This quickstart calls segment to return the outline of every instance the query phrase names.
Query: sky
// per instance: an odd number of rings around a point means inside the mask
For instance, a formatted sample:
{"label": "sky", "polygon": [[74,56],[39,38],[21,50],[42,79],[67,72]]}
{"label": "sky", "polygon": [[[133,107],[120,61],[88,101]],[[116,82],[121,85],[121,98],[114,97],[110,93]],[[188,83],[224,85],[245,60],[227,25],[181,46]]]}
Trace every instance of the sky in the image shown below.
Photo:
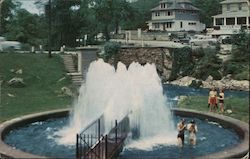
{"label": "sky", "polygon": [[21,8],[23,8],[29,11],[29,12],[38,14],[39,12],[39,11],[34,4],[35,0],[17,0],[20,1],[22,4]]}

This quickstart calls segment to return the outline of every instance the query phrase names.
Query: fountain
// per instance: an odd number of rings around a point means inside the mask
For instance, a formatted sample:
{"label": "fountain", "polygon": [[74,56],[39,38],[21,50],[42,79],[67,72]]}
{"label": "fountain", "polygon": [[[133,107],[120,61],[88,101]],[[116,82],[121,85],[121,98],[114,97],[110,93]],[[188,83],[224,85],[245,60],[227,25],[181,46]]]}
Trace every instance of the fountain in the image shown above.
{"label": "fountain", "polygon": [[[53,157],[61,157],[74,158],[75,135],[83,129],[90,123],[102,115],[105,117],[105,132],[108,132],[112,126],[112,121],[121,119],[128,114],[130,121],[130,130],[139,129],[139,135],[134,140],[133,135],[133,131],[131,131],[131,135],[126,142],[125,148],[121,155],[121,158],[130,158],[137,155],[151,156],[156,156],[160,159],[159,153],[164,157],[169,156],[173,156],[172,153],[181,154],[176,144],[176,130],[175,128],[176,122],[180,117],[172,116],[170,108],[165,106],[167,100],[163,93],[163,89],[154,64],[147,64],[143,66],[137,63],[133,63],[127,68],[123,63],[118,63],[117,69],[100,59],[91,63],[87,75],[86,82],[81,86],[78,100],[75,105],[71,116],[68,118],[64,110],[60,116],[60,112],[55,112],[44,115],[47,117],[40,117],[41,115],[24,118],[10,122],[1,127],[0,132],[6,143],[24,151],[34,153],[38,155]],[[196,119],[201,126],[199,140],[202,151],[199,150],[199,144],[191,150],[198,152],[194,155],[202,156],[207,154],[218,153],[214,155],[235,156],[244,154],[247,149],[248,141],[248,136],[246,135],[249,131],[244,124],[238,125],[240,122],[230,118],[225,118],[217,115],[183,110],[174,110],[174,113],[181,116],[196,117]],[[216,138],[219,139],[226,135],[231,141],[223,140],[220,147],[216,147],[216,150],[206,146],[210,141],[206,140],[207,138],[214,139],[212,134],[216,134]],[[3,142],[5,151],[0,151],[0,153],[16,151],[7,147]],[[232,150],[232,146],[238,145],[241,148],[230,152],[227,150]],[[32,142],[40,142],[39,147],[36,147]],[[31,132],[37,134],[31,141]],[[190,153],[187,149],[191,147],[186,147],[183,154]],[[219,122],[215,124],[209,120]],[[42,146],[47,148],[42,151]],[[206,128],[210,133],[206,134]],[[61,154],[66,151],[69,154]],[[222,127],[230,128],[224,130]],[[50,146],[53,152],[49,151]],[[25,126],[20,128],[18,125]],[[217,151],[225,151],[220,153]],[[23,152],[18,151],[19,154]]]}
{"label": "fountain", "polygon": [[[131,129],[140,129],[140,139],[164,136],[169,136],[172,141],[167,141],[170,142],[175,143],[175,132],[172,117],[169,108],[165,106],[166,98],[163,94],[163,90],[160,79],[157,74],[156,69],[154,64],[147,64],[143,66],[137,63],[132,63],[127,70],[125,65],[119,62],[116,70],[110,65],[106,63],[101,59],[93,62],[90,66],[87,74],[86,83],[81,86],[79,98],[77,104],[75,105],[73,114],[69,126],[64,128],[57,134],[63,137],[57,141],[61,144],[75,144],[75,135],[71,135],[78,133],[85,128],[88,124],[96,119],[103,114],[105,119],[105,131],[108,132],[111,128],[111,121],[120,120],[129,113]],[[165,137],[160,140],[155,140],[153,141],[167,142]]]}

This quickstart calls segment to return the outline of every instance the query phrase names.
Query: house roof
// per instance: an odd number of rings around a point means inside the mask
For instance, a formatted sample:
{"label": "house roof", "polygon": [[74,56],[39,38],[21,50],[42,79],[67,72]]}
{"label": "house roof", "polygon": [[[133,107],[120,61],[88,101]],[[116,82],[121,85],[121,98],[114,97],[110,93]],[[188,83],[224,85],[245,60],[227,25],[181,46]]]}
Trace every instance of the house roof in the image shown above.
{"label": "house roof", "polygon": [[[191,3],[191,1],[189,0],[176,0],[177,3]],[[174,0],[162,0],[158,3],[173,3]]]}
{"label": "house roof", "polygon": [[[163,0],[159,2],[162,3],[167,2],[172,3],[168,6],[170,7],[165,8],[161,8],[159,4],[157,7],[156,7],[152,9],[151,10],[151,11],[155,11],[170,10],[188,10],[199,11],[199,9],[191,5],[191,2],[188,0]],[[186,4],[187,2],[188,4],[188,5]]]}
{"label": "house roof", "polygon": [[245,12],[243,11],[240,11],[236,12],[228,12],[223,14],[219,14],[211,17],[218,18],[222,18],[237,17],[246,17],[250,14],[246,11]]}
{"label": "house roof", "polygon": [[247,3],[248,0],[226,0],[219,3],[224,4],[237,3],[242,3],[243,2]]}

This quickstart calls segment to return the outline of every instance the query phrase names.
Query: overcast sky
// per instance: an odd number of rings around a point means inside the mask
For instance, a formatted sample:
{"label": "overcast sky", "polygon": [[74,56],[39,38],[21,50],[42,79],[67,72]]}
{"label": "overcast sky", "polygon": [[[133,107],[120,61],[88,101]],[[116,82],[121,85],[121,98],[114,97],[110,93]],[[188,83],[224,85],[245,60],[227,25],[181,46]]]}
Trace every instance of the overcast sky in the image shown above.
{"label": "overcast sky", "polygon": [[37,13],[38,15],[39,11],[34,4],[35,0],[19,0],[22,4],[22,6],[21,7],[26,9],[27,10],[32,13]]}

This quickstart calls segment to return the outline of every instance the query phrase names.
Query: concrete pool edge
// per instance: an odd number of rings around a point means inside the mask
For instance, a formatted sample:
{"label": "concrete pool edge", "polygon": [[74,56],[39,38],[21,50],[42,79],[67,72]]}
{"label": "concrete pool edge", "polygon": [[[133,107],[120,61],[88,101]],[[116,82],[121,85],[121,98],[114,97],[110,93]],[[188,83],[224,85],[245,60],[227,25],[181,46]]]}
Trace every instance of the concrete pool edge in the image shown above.
{"label": "concrete pool edge", "polygon": [[[249,126],[248,124],[236,119],[218,114],[212,113],[207,113],[193,110],[185,109],[172,109],[173,113],[184,117],[195,117],[206,120],[206,119],[220,123],[223,126],[229,128],[234,129],[239,136],[241,138],[242,142],[234,147],[228,149],[204,156],[198,157],[196,158],[232,158],[244,156],[249,150]],[[0,157],[5,158],[46,158],[48,157],[35,155],[15,149],[14,149],[3,142],[4,136],[10,132],[13,129],[33,122],[47,120],[45,119],[53,118],[64,117],[68,115],[71,109],[61,109],[57,110],[49,111],[22,116],[5,122],[0,125]]]}
{"label": "concrete pool edge", "polygon": [[68,115],[70,111],[70,109],[60,109],[58,110],[48,111],[44,112],[27,115],[16,118],[10,120],[0,124],[0,158],[31,158],[29,159],[38,158],[48,158],[48,157],[36,155],[30,153],[24,152],[20,150],[16,149],[14,149],[10,146],[5,143],[4,142],[3,140],[6,134],[8,134],[12,129],[17,128],[22,126],[33,122],[46,120],[52,118],[64,117]]}

